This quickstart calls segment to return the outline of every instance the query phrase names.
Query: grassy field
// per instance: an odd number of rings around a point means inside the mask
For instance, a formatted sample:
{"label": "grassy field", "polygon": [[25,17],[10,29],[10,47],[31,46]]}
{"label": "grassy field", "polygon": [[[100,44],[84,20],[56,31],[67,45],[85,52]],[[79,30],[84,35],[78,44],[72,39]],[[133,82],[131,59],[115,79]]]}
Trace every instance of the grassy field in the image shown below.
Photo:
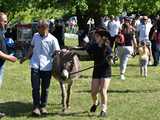
{"label": "grassy field", "polygon": [[[81,73],[81,77],[77,80],[75,82],[73,86],[72,92],[71,105],[71,109],[66,113],[62,113],[61,110],[60,100],[61,100],[60,94],[60,90],[58,82],[56,80],[52,79],[49,96],[49,102],[47,107],[50,114],[46,117],[39,118],[35,118],[31,117],[32,103],[31,91],[30,76],[29,61],[26,61],[22,66],[18,62],[14,64],[12,63],[6,62],[5,69],[4,79],[4,83],[0,91],[0,111],[6,112],[7,116],[1,119],[6,120],[35,120],[37,119],[44,120],[98,120],[103,119],[98,117],[100,110],[99,110],[94,114],[90,113],[89,109],[92,104],[90,94],[90,85],[91,79],[92,69],[86,71]],[[111,83],[109,88],[108,115],[107,120],[160,120],[160,67],[153,67],[149,66],[148,71],[149,71],[147,80],[139,76],[138,62],[137,58],[129,59],[129,62],[126,74],[126,80],[122,82],[119,78],[119,71],[118,64],[113,65],[112,69],[113,75]],[[81,61],[81,68],[87,68],[85,67],[90,66],[94,63],[90,61]],[[67,40],[67,45],[74,45],[78,43],[75,39],[75,41]]]}

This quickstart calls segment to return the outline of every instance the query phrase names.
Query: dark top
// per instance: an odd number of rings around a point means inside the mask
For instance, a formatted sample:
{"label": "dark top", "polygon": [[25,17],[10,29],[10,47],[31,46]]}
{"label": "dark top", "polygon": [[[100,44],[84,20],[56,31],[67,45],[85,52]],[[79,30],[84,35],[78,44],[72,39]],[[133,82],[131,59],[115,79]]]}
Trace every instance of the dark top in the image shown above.
{"label": "dark top", "polygon": [[58,41],[61,48],[64,46],[64,42],[65,36],[64,35],[65,31],[65,27],[64,22],[60,20],[56,20],[55,23],[55,29],[52,34],[56,37]]}
{"label": "dark top", "polygon": [[124,46],[132,46],[132,44],[134,33],[132,32],[128,32],[130,33],[123,33],[124,37],[125,40],[123,41],[125,41]]}
{"label": "dark top", "polygon": [[116,45],[121,46],[132,46],[133,37],[135,33],[132,31],[131,31],[127,33],[126,33],[122,31],[123,32],[119,33],[116,37],[118,38],[117,44],[116,42]]}
{"label": "dark top", "polygon": [[111,77],[111,66],[108,61],[107,58],[109,58],[111,56],[112,50],[109,46],[103,45],[100,47],[99,48],[98,44],[94,43],[96,44],[88,45],[87,50],[91,57],[93,58],[94,62],[93,78],[104,78]]}
{"label": "dark top", "polygon": [[[0,34],[0,51],[5,52],[3,53],[7,53],[6,45],[4,39],[5,41],[5,37],[3,33],[1,31]],[[0,59],[0,67],[2,67],[3,63],[4,65],[5,60],[1,58]]]}

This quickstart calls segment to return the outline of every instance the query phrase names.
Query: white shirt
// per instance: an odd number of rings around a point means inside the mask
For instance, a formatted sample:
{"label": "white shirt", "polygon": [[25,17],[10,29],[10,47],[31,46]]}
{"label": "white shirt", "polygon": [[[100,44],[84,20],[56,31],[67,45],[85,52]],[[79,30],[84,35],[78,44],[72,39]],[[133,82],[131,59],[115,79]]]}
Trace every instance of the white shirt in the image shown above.
{"label": "white shirt", "polygon": [[52,69],[53,56],[55,51],[56,50],[60,50],[60,48],[57,40],[54,36],[49,33],[47,36],[41,37],[39,33],[35,33],[32,40],[31,45],[33,45],[33,52],[30,63],[31,67],[32,68],[36,69],[40,69],[42,71],[51,71]]}
{"label": "white shirt", "polygon": [[141,23],[139,19],[138,18],[135,22],[135,26],[137,30],[138,28]]}
{"label": "white shirt", "polygon": [[137,32],[138,30],[139,34],[139,41],[149,40],[149,33],[152,26],[152,24],[150,24],[152,23],[142,24],[143,23],[139,24]]}
{"label": "white shirt", "polygon": [[118,35],[119,30],[121,27],[120,23],[118,21],[112,20],[114,21],[108,22],[108,29],[111,36],[112,37],[116,37],[114,36]]}

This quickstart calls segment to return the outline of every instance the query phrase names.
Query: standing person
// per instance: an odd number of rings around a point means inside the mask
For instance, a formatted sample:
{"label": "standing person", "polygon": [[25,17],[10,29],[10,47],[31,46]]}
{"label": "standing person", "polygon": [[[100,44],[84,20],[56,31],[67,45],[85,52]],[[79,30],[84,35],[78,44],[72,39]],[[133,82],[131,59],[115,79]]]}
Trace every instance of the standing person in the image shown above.
{"label": "standing person", "polygon": [[93,104],[91,108],[90,107],[90,112],[95,112],[97,107],[99,104],[98,97],[98,93],[100,93],[101,97],[101,109],[100,116],[105,117],[107,114],[107,91],[110,83],[111,77],[111,61],[110,57],[112,52],[112,50],[110,46],[108,41],[109,33],[105,32],[107,31],[103,29],[97,29],[95,33],[95,35],[96,43],[88,46],[87,49],[88,53],[93,56],[94,64],[94,68],[92,78],[91,89],[91,93]]}
{"label": "standing person", "polygon": [[[3,75],[4,68],[4,64],[5,60],[11,61],[12,62],[16,62],[17,58],[11,55],[8,55],[5,42],[5,38],[4,33],[5,35],[5,30],[7,23],[7,15],[5,13],[1,12],[0,13],[0,86],[2,85]],[[4,116],[5,114],[0,112],[0,118]]]}
{"label": "standing person", "polygon": [[152,25],[147,16],[143,16],[141,23],[139,25],[137,30],[139,35],[139,44],[140,46],[142,42],[146,42],[146,44],[148,47],[150,52],[149,63],[150,65],[151,63],[152,52],[151,47],[151,41],[149,39],[149,33],[151,29]]}
{"label": "standing person", "polygon": [[95,26],[95,22],[93,18],[89,18],[89,19],[87,23],[89,31],[90,31],[94,30]]}
{"label": "standing person", "polygon": [[65,40],[64,32],[65,34],[65,26],[63,20],[59,19],[60,20],[55,20],[55,28],[53,34],[57,39],[59,43],[61,49],[62,48],[65,46],[64,40]]}
{"label": "standing person", "polygon": [[153,47],[154,51],[154,54],[152,55],[155,55],[154,62],[154,64],[152,65],[157,66],[160,62],[160,19],[158,19],[156,25],[156,26],[153,32],[152,36],[152,40],[153,40],[155,44],[154,45],[154,49]]}
{"label": "standing person", "polygon": [[121,27],[120,23],[118,19],[116,21],[115,18],[113,15],[110,17],[110,21],[108,23],[108,30],[110,34],[110,45],[112,49],[113,47],[115,42],[115,38],[117,34],[118,36],[118,33],[121,28]]}
{"label": "standing person", "polygon": [[149,38],[151,42],[151,46],[153,59],[153,64],[151,65],[156,66],[158,65],[157,57],[157,53],[156,55],[157,52],[156,45],[156,40],[157,36],[156,38],[155,34],[157,30],[157,27],[156,22],[155,22],[151,29],[149,34]]}
{"label": "standing person", "polygon": [[147,47],[145,42],[142,42],[141,45],[143,46],[139,46],[138,50],[139,52],[139,59],[140,71],[140,75],[145,77],[146,79],[147,75],[148,71],[147,72],[147,68],[149,57],[149,53],[150,55],[148,48],[149,47]]}
{"label": "standing person", "polygon": [[121,80],[125,80],[125,78],[124,74],[125,74],[128,61],[129,57],[133,52],[134,49],[132,49],[137,47],[137,45],[134,32],[132,28],[132,26],[130,26],[130,24],[126,22],[126,24],[125,22],[122,26],[122,30],[121,33],[117,36],[116,41],[116,42],[118,46],[117,51],[119,52],[117,53],[120,61],[120,78]]}
{"label": "standing person", "polygon": [[[35,33],[32,40],[30,49],[29,50],[27,56],[22,59],[21,59],[20,63],[23,63],[25,60],[30,58],[31,55],[31,62],[30,60],[31,68],[31,79],[32,89],[33,107],[33,112],[32,110],[33,115],[38,116],[42,115],[46,115],[48,112],[46,108],[48,97],[49,88],[50,84],[51,76],[52,65],[54,52],[57,50],[61,50],[60,49],[57,39],[52,35],[48,32],[49,28],[48,22],[44,20],[40,20],[38,23],[37,27],[38,29],[38,33]],[[41,89],[41,95],[40,92],[40,87]]]}

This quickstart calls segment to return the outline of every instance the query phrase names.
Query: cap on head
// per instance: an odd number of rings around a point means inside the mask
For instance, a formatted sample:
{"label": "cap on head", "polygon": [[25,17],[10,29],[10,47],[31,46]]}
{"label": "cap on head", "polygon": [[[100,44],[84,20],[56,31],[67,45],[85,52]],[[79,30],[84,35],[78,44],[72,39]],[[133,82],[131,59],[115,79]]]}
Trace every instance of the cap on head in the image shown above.
{"label": "cap on head", "polygon": [[109,33],[102,27],[97,27],[99,28],[96,28],[95,34],[99,34],[101,37],[106,36],[104,37],[109,37]]}

